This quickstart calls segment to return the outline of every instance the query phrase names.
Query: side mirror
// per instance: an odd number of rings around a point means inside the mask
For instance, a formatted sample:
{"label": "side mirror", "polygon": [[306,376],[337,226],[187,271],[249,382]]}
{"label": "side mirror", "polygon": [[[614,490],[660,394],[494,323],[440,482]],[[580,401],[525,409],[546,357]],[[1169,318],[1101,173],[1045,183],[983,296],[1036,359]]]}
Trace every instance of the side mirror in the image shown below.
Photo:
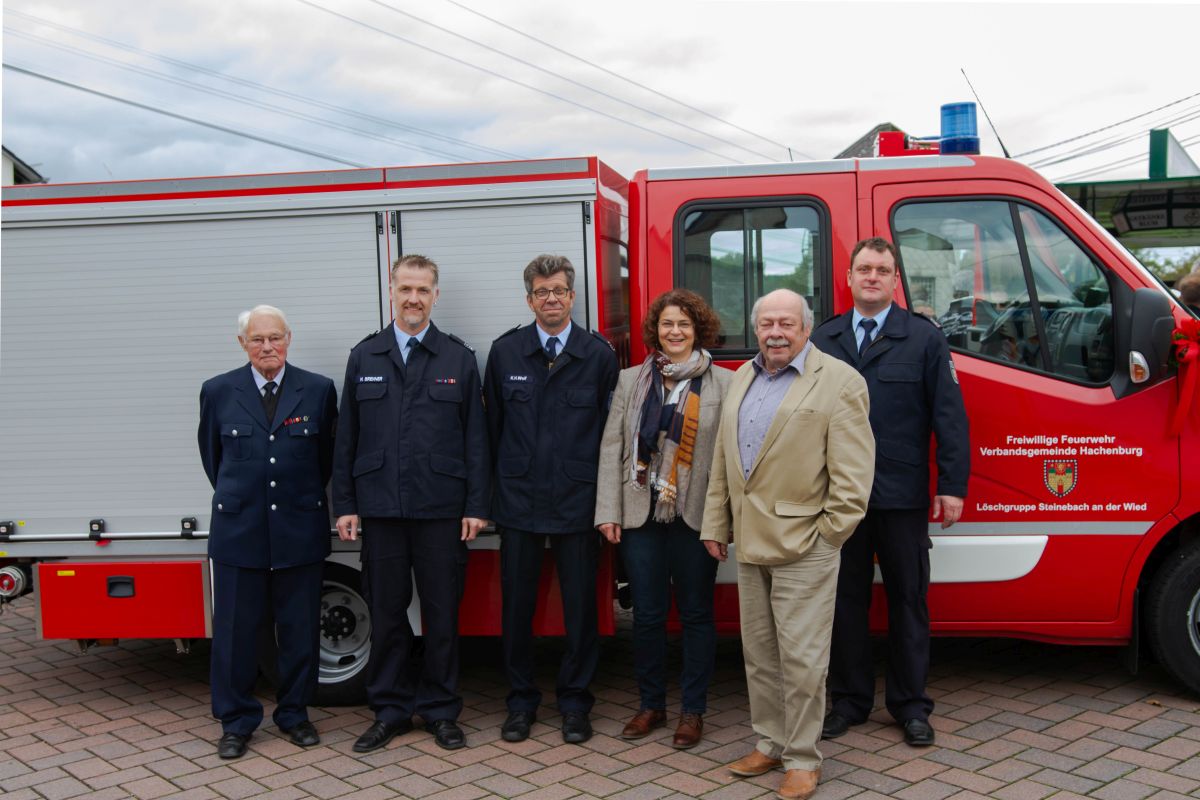
{"label": "side mirror", "polygon": [[1175,324],[1170,301],[1160,291],[1150,288],[1138,288],[1134,293],[1130,318],[1129,350],[1124,360],[1128,365],[1130,383],[1144,384],[1157,382],[1167,374],[1169,368],[1170,340]]}

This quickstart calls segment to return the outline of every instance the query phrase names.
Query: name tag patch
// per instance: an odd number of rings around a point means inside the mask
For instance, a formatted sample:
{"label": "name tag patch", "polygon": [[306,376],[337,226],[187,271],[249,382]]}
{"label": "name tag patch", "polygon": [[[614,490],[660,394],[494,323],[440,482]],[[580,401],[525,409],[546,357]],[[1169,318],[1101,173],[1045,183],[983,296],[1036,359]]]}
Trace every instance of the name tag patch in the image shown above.
{"label": "name tag patch", "polygon": [[358,383],[381,383],[386,381],[385,376],[358,376]]}
{"label": "name tag patch", "polygon": [[509,375],[506,377],[506,381],[511,382],[526,382],[530,381],[530,376],[526,375]]}

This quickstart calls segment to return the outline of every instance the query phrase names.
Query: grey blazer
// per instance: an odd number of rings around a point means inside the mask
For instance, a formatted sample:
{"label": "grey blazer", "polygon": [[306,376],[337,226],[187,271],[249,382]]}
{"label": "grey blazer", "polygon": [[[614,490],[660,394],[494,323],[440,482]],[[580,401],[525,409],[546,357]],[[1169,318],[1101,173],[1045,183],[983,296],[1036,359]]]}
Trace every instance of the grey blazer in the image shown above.
{"label": "grey blazer", "polygon": [[[645,524],[650,515],[650,489],[634,489],[630,479],[631,459],[629,432],[637,409],[631,406],[631,397],[641,365],[621,370],[601,443],[597,480],[597,497],[594,524],[617,523],[624,529],[636,528]],[[701,378],[699,425],[690,480],[682,516],[685,524],[699,532],[703,518],[706,492],[723,400],[731,384],[734,372],[714,364]]]}

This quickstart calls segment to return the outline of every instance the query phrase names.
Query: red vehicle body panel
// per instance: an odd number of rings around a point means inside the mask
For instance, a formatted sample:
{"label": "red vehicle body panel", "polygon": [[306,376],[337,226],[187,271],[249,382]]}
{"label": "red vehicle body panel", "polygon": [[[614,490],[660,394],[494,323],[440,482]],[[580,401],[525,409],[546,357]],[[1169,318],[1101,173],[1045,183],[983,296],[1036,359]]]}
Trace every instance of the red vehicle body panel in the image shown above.
{"label": "red vehicle body panel", "polygon": [[44,562],[37,565],[37,584],[40,597],[38,625],[43,638],[80,639],[162,638],[202,638],[210,635],[207,600],[208,570],[207,559],[175,561],[83,562],[70,561]]}

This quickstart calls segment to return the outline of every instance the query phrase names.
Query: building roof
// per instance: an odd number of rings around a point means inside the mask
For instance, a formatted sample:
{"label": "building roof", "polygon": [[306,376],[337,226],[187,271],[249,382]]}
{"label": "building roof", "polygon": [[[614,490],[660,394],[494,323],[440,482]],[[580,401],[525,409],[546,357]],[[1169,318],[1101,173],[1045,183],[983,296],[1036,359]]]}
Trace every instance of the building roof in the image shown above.
{"label": "building roof", "polygon": [[36,170],[10,151],[7,147],[2,147],[3,155],[12,161],[14,170],[14,183],[18,184],[33,183],[44,183],[48,180]]}
{"label": "building roof", "polygon": [[880,132],[891,131],[898,131],[902,130],[889,121],[877,125],[841,152],[834,156],[835,159],[850,158],[871,158],[876,156],[875,149],[876,138]]}

